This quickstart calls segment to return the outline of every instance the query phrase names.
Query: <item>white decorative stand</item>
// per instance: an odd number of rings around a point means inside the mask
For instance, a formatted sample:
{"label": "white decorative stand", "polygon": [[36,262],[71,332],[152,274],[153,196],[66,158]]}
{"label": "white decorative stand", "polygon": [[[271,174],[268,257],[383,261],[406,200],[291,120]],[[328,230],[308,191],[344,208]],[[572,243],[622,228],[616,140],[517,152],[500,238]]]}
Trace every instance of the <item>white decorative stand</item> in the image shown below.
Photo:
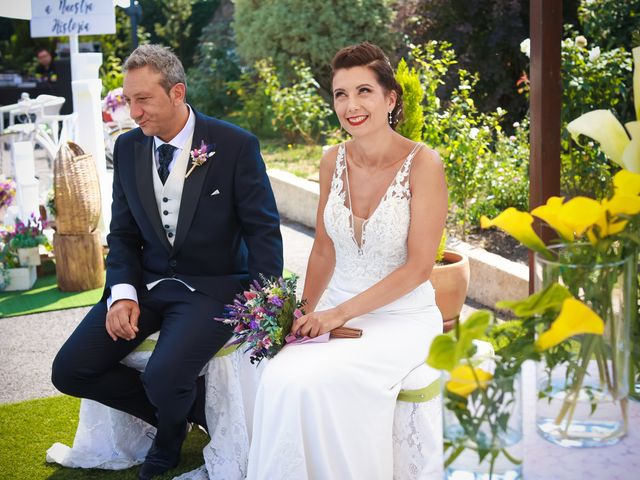
{"label": "white decorative stand", "polygon": [[35,176],[35,166],[33,144],[29,141],[19,141],[12,144],[12,156],[16,177],[16,203],[19,209],[18,215],[21,220],[25,222],[32,213],[39,219],[39,185],[38,180]]}
{"label": "white decorative stand", "polygon": [[99,230],[104,233],[102,240],[104,244],[111,217],[111,183],[107,176],[101,105],[101,94],[102,84],[98,73],[102,60],[102,53],[76,53],[72,52],[72,73],[73,79],[72,83],[74,110],[76,114],[77,124],[77,142],[85,152],[92,154],[96,165],[100,181],[102,212]]}

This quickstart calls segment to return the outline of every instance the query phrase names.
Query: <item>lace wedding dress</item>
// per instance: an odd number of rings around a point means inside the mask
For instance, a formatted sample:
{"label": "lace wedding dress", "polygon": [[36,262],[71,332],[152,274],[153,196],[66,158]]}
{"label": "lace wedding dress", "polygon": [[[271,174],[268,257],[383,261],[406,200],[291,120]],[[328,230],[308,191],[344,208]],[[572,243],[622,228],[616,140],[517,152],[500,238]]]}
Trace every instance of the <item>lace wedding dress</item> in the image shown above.
{"label": "lace wedding dress", "polygon": [[[394,477],[394,444],[414,447],[410,431],[404,439],[393,438],[395,402],[403,380],[415,369],[427,370],[427,381],[438,379],[438,373],[424,365],[431,340],[442,331],[442,318],[435,304],[435,293],[430,283],[426,282],[401,298],[370,313],[348,321],[347,326],[363,329],[361,339],[333,339],[328,342],[286,346],[264,369],[257,395],[247,478],[253,480],[353,479],[388,480]],[[355,219],[351,208],[345,145],[340,145],[335,170],[323,218],[326,229],[334,244],[336,255],[335,270],[326,293],[326,304],[322,308],[338,305],[383,279],[406,261],[411,199],[409,180],[412,161],[420,145],[416,146],[401,166],[370,219]],[[440,415],[439,408],[430,408],[430,416]],[[434,438],[433,446],[441,443],[441,438]],[[434,424],[440,419],[426,418]]]}

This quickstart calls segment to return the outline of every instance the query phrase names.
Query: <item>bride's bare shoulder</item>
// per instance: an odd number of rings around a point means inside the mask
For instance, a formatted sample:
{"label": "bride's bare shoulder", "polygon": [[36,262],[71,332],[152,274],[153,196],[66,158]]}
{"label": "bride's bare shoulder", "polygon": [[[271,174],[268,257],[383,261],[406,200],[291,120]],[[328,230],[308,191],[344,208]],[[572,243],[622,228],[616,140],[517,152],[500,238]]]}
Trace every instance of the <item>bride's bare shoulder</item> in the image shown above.
{"label": "bride's bare shoulder", "polygon": [[444,171],[442,159],[437,151],[423,144],[418,150],[412,162],[412,171],[421,174],[433,175],[436,172]]}
{"label": "bride's bare shoulder", "polygon": [[322,156],[320,164],[320,173],[333,173],[336,163],[337,156],[340,145],[334,145],[325,150]]}

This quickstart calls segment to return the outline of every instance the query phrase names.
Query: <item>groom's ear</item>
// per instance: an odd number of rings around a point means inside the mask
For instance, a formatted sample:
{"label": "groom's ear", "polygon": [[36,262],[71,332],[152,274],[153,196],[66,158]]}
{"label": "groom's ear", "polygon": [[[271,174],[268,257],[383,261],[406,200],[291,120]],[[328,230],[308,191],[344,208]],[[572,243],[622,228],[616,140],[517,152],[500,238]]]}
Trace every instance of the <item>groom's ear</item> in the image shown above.
{"label": "groom's ear", "polygon": [[183,83],[177,83],[169,90],[169,95],[174,105],[178,105],[186,101],[186,85]]}

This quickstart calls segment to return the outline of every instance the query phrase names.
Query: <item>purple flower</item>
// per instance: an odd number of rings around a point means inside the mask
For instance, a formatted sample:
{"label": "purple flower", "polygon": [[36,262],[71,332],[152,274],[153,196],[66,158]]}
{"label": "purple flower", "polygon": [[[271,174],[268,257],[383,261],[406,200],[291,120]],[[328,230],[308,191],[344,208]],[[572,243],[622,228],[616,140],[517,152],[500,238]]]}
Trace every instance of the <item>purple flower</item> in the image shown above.
{"label": "purple flower", "polygon": [[269,303],[278,307],[282,307],[284,304],[283,300],[277,296],[275,295],[269,297]]}

